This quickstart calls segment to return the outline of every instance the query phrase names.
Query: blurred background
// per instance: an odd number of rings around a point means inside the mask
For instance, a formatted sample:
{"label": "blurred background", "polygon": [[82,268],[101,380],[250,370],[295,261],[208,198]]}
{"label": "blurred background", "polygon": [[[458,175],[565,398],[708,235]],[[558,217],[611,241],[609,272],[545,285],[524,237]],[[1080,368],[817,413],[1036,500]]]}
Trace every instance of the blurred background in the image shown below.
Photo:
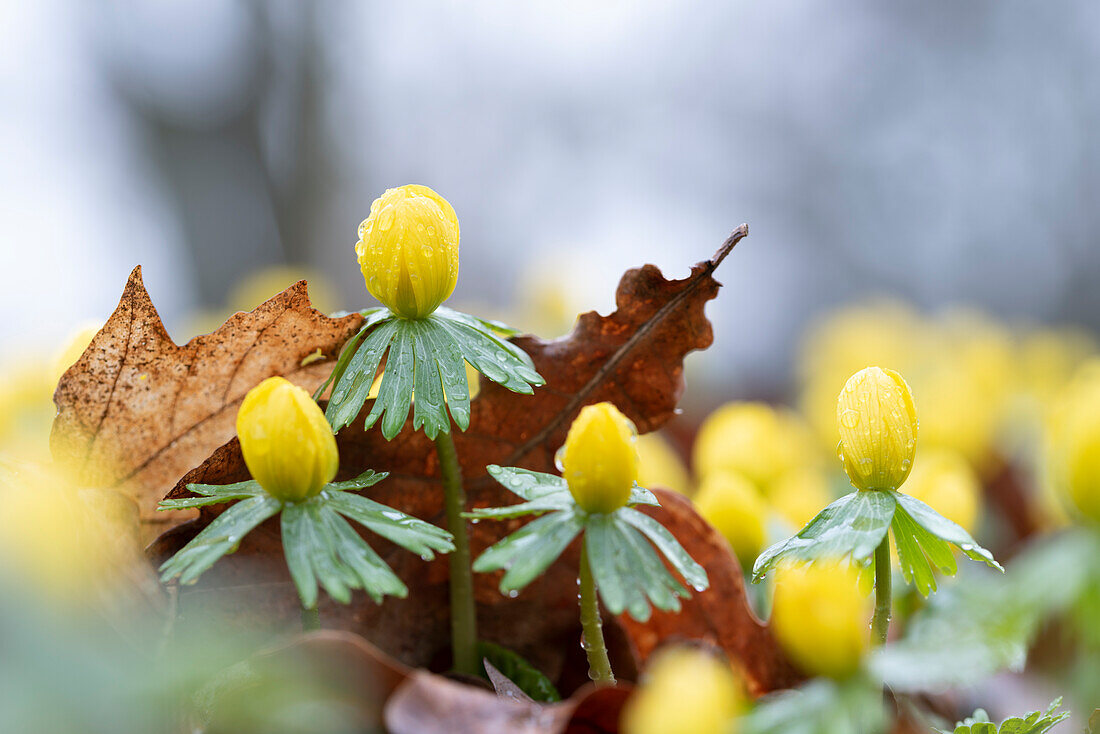
{"label": "blurred background", "polygon": [[[1011,322],[1100,324],[1099,248],[1100,144],[1094,129],[1100,114],[1100,7],[1086,0],[1041,3],[998,0],[901,4],[854,0],[832,3],[588,2],[410,2],[390,3],[200,0],[83,3],[46,0],[2,4],[0,19],[0,214],[4,223],[0,335],[7,357],[17,348],[52,349],[82,322],[107,318],[133,265],[142,263],[147,284],[177,342],[212,328],[232,309],[251,307],[302,273],[313,274],[329,308],[358,308],[370,303],[352,259],[357,225],[384,188],[413,181],[430,185],[452,201],[463,225],[461,275],[455,301],[522,320],[533,296],[556,304],[563,317],[518,325],[563,333],[578,310],[610,310],[614,286],[624,269],[650,261],[680,277],[744,220],[752,233],[718,274],[727,287],[708,310],[718,333],[714,348],[693,358],[689,408],[701,390],[720,397],[782,394],[805,326],[835,304],[887,293],[924,309],[970,304]],[[292,274],[243,300],[238,286],[249,274],[274,265],[294,265]]]}

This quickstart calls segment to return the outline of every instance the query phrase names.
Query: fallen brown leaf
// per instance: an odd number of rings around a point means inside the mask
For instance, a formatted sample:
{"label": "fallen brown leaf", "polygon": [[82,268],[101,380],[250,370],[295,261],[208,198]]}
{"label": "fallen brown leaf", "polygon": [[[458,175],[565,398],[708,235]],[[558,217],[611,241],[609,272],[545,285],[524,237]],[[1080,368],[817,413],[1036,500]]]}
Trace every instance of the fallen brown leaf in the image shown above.
{"label": "fallen brown leaf", "polygon": [[218,330],[179,346],[171,340],[142,282],[140,265],[132,271],[118,307],[77,362],[62,376],[54,396],[58,411],[50,438],[53,457],[79,484],[120,490],[137,500],[143,522],[179,522],[185,515],[154,514],[157,503],[179,478],[235,435],[236,407],[249,389],[267,377],[281,375],[311,391],[321,384],[332,366],[324,361],[301,366],[304,358],[319,351],[332,358],[346,339],[360,327],[363,318],[357,314],[338,319],[329,318],[311,308],[305,281],[300,281],[250,312],[233,314]]}

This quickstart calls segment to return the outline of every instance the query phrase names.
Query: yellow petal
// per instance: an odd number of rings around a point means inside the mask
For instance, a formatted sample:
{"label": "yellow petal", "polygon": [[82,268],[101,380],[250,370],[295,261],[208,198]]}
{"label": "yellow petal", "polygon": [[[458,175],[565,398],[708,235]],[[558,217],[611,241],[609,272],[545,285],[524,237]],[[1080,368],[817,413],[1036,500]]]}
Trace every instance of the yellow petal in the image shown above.
{"label": "yellow petal", "polygon": [[621,723],[624,734],[733,734],[737,731],[736,718],[744,704],[745,697],[740,679],[728,665],[705,651],[695,648],[684,647],[667,649],[655,655],[641,684],[624,708]]}

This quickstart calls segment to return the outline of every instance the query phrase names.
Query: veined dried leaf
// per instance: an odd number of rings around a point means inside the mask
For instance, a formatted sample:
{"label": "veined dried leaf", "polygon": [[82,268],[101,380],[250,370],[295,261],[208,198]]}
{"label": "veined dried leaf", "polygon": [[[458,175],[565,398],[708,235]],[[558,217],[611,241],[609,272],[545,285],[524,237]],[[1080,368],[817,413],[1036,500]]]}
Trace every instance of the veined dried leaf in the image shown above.
{"label": "veined dried leaf", "polygon": [[156,505],[184,474],[235,435],[236,410],[247,391],[268,376],[281,375],[311,391],[321,384],[331,367],[328,361],[301,363],[319,351],[331,359],[363,321],[358,313],[334,320],[311,308],[305,281],[301,281],[249,312],[238,312],[210,335],[198,336],[180,347],[171,340],[142,282],[140,266],[133,270],[117,308],[80,358],[62,377],[54,396],[58,409],[50,441],[54,459],[81,484],[120,490],[136,499],[144,522],[177,523],[187,515],[155,513]]}

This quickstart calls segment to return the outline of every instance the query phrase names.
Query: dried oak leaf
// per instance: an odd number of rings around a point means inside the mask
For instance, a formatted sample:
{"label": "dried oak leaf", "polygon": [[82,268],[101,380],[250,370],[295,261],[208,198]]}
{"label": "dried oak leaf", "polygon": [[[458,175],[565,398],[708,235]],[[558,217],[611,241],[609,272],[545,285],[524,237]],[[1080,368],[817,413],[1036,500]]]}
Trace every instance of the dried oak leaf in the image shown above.
{"label": "dried oak leaf", "polygon": [[196,337],[183,346],[176,345],[169,336],[143,284],[140,265],[133,270],[117,308],[77,362],[62,377],[53,397],[58,409],[51,436],[53,458],[81,484],[120,490],[136,499],[143,522],[178,522],[186,516],[155,512],[157,503],[182,475],[235,435],[236,407],[249,389],[265,378],[279,374],[309,390],[315,390],[331,369],[331,364],[308,362],[307,357],[318,352],[331,358],[363,322],[358,313],[335,320],[311,308],[305,281],[300,281],[253,310],[234,314],[212,334]]}
{"label": "dried oak leaf", "polygon": [[[484,466],[494,463],[554,472],[553,456],[582,405],[605,400],[614,401],[642,432],[654,430],[672,416],[683,388],[682,361],[687,352],[709,346],[713,336],[703,308],[719,289],[711,273],[746,232],[737,230],[711,260],[698,264],[684,280],[666,280],[654,265],[631,270],[624,275],[617,293],[617,310],[609,316],[583,314],[571,335],[549,342],[523,336],[515,341],[528,352],[548,384],[530,396],[516,395],[484,380],[479,397],[473,403],[470,429],[455,436],[471,506],[506,505],[516,499],[487,477]],[[577,545],[514,600],[497,592],[498,575],[476,575],[475,590],[481,635],[523,655],[568,693],[586,682],[576,606]],[[320,612],[324,625],[356,631],[409,666],[442,669],[447,664],[449,637],[446,559],[427,563],[368,534],[368,540],[409,586],[409,597],[375,605],[358,596],[348,607],[323,599]],[[717,641],[735,659],[744,663],[757,691],[783,687],[793,676],[771,637],[763,632],[745,603],[739,568],[721,539],[712,532],[701,542],[683,535],[705,526],[688,504],[663,494],[669,508],[672,529],[716,578],[713,604],[693,608],[692,634]],[[238,552],[215,565],[195,587],[181,589],[180,603],[205,606],[253,627],[262,624],[287,631],[297,625],[298,603],[281,555],[278,522],[269,521],[243,541]],[[431,441],[409,427],[388,443],[378,431],[364,432],[359,420],[338,435],[342,476],[352,476],[367,468],[390,472],[390,478],[370,489],[371,498],[441,524],[443,515],[436,457]],[[645,657],[661,639],[676,633],[668,626],[608,626],[606,630],[616,670],[629,681],[636,665],[631,650]],[[231,483],[248,477],[237,443],[232,440],[179,482],[170,497],[187,496],[187,483]],[[150,549],[154,560],[164,560],[221,510],[212,506],[193,525],[175,530]],[[474,555],[523,523],[519,521],[481,522],[470,529]],[[713,625],[733,620],[732,629],[751,635],[746,641],[723,634]],[[707,617],[725,606],[724,614]]]}

